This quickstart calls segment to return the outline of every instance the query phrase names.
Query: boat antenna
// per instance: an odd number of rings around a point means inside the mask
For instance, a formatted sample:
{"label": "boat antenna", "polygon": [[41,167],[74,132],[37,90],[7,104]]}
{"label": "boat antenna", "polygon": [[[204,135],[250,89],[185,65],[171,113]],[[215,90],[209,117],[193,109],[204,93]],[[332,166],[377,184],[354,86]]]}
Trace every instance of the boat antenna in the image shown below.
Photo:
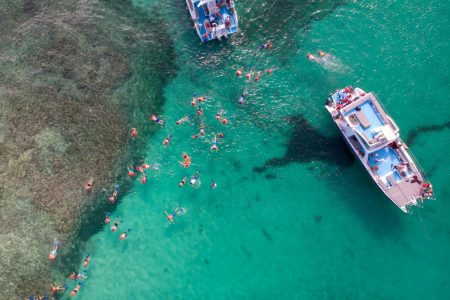
{"label": "boat antenna", "polygon": [[424,224],[423,219],[420,213],[420,209],[417,209],[417,212],[419,217],[420,223],[421,221],[422,228],[427,239],[428,240],[430,240],[430,238],[427,232],[426,228]]}

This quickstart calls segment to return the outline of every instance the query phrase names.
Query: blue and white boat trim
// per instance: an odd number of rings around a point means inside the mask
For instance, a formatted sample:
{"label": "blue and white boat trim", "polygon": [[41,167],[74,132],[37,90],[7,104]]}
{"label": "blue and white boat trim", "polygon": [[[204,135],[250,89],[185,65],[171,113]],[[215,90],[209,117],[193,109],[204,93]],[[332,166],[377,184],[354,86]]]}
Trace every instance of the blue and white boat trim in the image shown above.
{"label": "blue and white boat trim", "polygon": [[411,206],[422,206],[425,199],[435,199],[431,184],[425,178],[423,171],[419,170],[418,165],[408,147],[400,138],[398,126],[387,113],[373,93],[367,93],[358,88],[346,87],[335,92],[327,99],[326,107],[350,148],[363,165],[373,180],[389,199],[405,212],[410,212]]}
{"label": "blue and white boat trim", "polygon": [[238,31],[238,18],[234,2],[233,0],[186,0],[187,6],[196,30],[202,42],[205,42],[216,39],[220,40],[223,37],[227,38],[229,34],[234,33]]}

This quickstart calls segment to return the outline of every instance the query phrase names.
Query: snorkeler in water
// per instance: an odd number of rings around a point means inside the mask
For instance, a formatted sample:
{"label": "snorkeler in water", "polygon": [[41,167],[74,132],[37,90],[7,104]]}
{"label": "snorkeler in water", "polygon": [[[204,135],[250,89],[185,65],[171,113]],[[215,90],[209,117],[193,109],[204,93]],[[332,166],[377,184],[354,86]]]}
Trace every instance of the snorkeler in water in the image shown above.
{"label": "snorkeler in water", "polygon": [[163,145],[166,146],[168,145],[171,139],[171,134],[169,134],[165,139],[163,142]]}
{"label": "snorkeler in water", "polygon": [[188,179],[188,175],[187,175],[179,182],[178,186],[181,187],[183,187],[186,183]]}
{"label": "snorkeler in water", "polygon": [[155,115],[151,115],[153,116],[150,116],[150,120],[162,126],[164,126],[165,123],[164,120],[160,119]]}
{"label": "snorkeler in water", "polygon": [[53,262],[55,259],[56,258],[59,247],[61,245],[59,241],[56,239],[54,239],[53,246],[53,247],[48,256],[49,260]]}
{"label": "snorkeler in water", "polygon": [[241,95],[238,101],[239,104],[244,104],[246,98],[248,94],[248,92],[246,88]]}
{"label": "snorkeler in water", "polygon": [[75,288],[71,291],[71,294],[70,292],[71,297],[74,297],[76,295],[80,288],[82,283],[80,281]]}
{"label": "snorkeler in water", "polygon": [[200,173],[201,172],[197,171],[190,177],[190,186],[196,188],[200,187],[201,183],[200,178]]}
{"label": "snorkeler in water", "polygon": [[83,265],[86,269],[87,268],[90,261],[90,257],[91,256],[87,255],[84,260]]}
{"label": "snorkeler in water", "polygon": [[121,222],[122,224],[122,220],[120,220],[117,216],[116,219],[112,227],[111,226],[111,231],[116,232],[118,227],[120,224]]}
{"label": "snorkeler in water", "polygon": [[210,185],[212,189],[216,189],[217,187],[217,183],[213,180],[212,179],[211,185]]}
{"label": "snorkeler in water", "polygon": [[175,224],[174,219],[178,216],[183,215],[188,211],[185,208],[177,206],[171,214],[169,214],[166,210],[165,213],[167,217],[167,221],[168,220],[173,224]]}
{"label": "snorkeler in water", "polygon": [[192,116],[190,115],[188,115],[182,118],[177,121],[176,120],[176,125],[179,125],[192,120]]}
{"label": "snorkeler in water", "polygon": [[125,240],[127,238],[128,234],[129,231],[130,233],[131,229],[127,229],[127,231],[123,232],[119,237],[120,240]]}
{"label": "snorkeler in water", "polygon": [[219,149],[217,145],[217,137],[214,133],[212,141],[212,146],[210,147],[211,151],[218,151]]}

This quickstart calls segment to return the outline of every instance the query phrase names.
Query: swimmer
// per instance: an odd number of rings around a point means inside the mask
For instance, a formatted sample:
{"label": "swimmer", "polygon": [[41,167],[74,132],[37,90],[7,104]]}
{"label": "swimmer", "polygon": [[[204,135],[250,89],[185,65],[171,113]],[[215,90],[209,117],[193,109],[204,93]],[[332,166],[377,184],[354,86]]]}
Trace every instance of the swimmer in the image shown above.
{"label": "swimmer", "polygon": [[247,79],[251,79],[251,73],[246,73],[246,77]]}
{"label": "swimmer", "polygon": [[203,115],[203,111],[201,107],[199,107],[196,112],[198,116],[202,116]]}
{"label": "swimmer", "polygon": [[264,44],[261,44],[261,48],[263,49],[267,49],[267,50],[271,49],[271,44],[272,43],[268,42]]}
{"label": "swimmer", "polygon": [[186,175],[179,183],[178,185],[179,187],[183,187],[187,181],[188,177],[188,175]]}
{"label": "swimmer", "polygon": [[143,163],[145,164],[142,164],[142,168],[144,169],[148,169],[152,167],[151,166],[147,164]]}
{"label": "swimmer", "polygon": [[216,114],[215,119],[219,121],[221,120],[222,116],[225,112],[222,108],[221,110],[218,110],[220,111]]}
{"label": "swimmer", "polygon": [[191,137],[194,139],[198,139],[199,135],[197,134],[195,134]]}
{"label": "swimmer", "polygon": [[201,103],[205,101],[206,99],[206,97],[202,96],[198,97],[199,104],[200,103]]}
{"label": "swimmer", "polygon": [[75,280],[75,276],[76,276],[75,272],[73,272],[69,275],[69,279],[71,280]]}
{"label": "swimmer", "polygon": [[163,145],[166,146],[168,145],[171,139],[171,134],[169,134],[163,142]]}
{"label": "swimmer", "polygon": [[112,204],[116,203],[115,202],[115,197],[114,196],[110,196],[108,199],[108,201]]}
{"label": "swimmer", "polygon": [[137,172],[141,172],[142,173],[143,171],[142,167],[139,165],[135,167],[135,169]]}
{"label": "swimmer", "polygon": [[105,217],[104,223],[107,224],[109,224],[111,220],[110,217],[109,213],[107,213]]}
{"label": "swimmer", "polygon": [[59,248],[60,244],[60,242],[55,239],[53,243],[53,247],[51,251],[50,252],[48,257],[51,262],[53,262],[55,259],[57,255],[57,252]]}
{"label": "swimmer", "polygon": [[121,240],[125,240],[127,238],[128,232],[132,229],[126,229],[128,230],[124,232],[120,235],[119,239]]}
{"label": "swimmer", "polygon": [[86,269],[87,268],[90,260],[90,256],[88,254],[85,258],[84,263],[83,261],[83,265]]}
{"label": "swimmer", "polygon": [[319,59],[315,56],[310,53],[309,54],[308,52],[307,57],[310,61],[314,61],[319,62]]}
{"label": "swimmer", "polygon": [[246,88],[241,95],[238,101],[239,104],[244,104],[245,100],[246,96],[247,98],[248,92]]}
{"label": "swimmer", "polygon": [[191,176],[190,181],[190,186],[193,187],[197,188],[200,187],[201,183],[200,178],[199,180],[200,172],[197,171],[194,175]]}
{"label": "swimmer", "polygon": [[330,55],[325,52],[321,50],[318,50],[318,55],[321,57],[325,57]]}
{"label": "swimmer", "polygon": [[121,222],[122,224],[122,220],[120,220],[117,218],[116,217],[116,221],[115,221],[113,226],[111,227],[111,231],[116,232],[118,227],[120,224]]}
{"label": "swimmer", "polygon": [[63,286],[59,285],[54,285],[52,284],[50,288],[50,291],[54,294],[58,293],[59,291],[63,291],[67,288],[67,284],[61,285]]}
{"label": "swimmer", "polygon": [[164,122],[165,123],[162,119],[159,119],[156,115],[152,115],[150,118],[151,121],[153,121],[158,124],[162,126],[164,126]]}
{"label": "swimmer", "polygon": [[254,82],[258,82],[260,79],[260,73],[259,71],[257,75],[256,75],[254,80],[256,81]]}
{"label": "swimmer", "polygon": [[219,150],[217,144],[217,138],[215,134],[214,135],[212,141],[212,146],[210,147],[211,151],[217,151]]}
{"label": "swimmer", "polygon": [[183,153],[182,156],[184,161],[183,162],[179,162],[181,163],[183,167],[188,168],[190,166],[191,162],[191,158],[185,153]]}
{"label": "swimmer", "polygon": [[87,183],[85,183],[84,188],[85,191],[91,191],[92,189],[93,184],[94,180],[95,179],[91,177]]}
{"label": "swimmer", "polygon": [[185,122],[190,121],[191,121],[192,118],[191,115],[188,115],[182,118],[177,121],[176,120],[176,125],[179,125]]}
{"label": "swimmer", "polygon": [[131,138],[135,138],[137,136],[137,132],[136,128],[132,128],[131,133],[130,134]]}
{"label": "swimmer", "polygon": [[140,180],[142,184],[146,184],[147,180],[147,176],[144,174],[143,176],[142,174],[141,180]]}
{"label": "swimmer", "polygon": [[267,69],[266,72],[268,74],[270,74],[274,71],[271,69]]}
{"label": "swimmer", "polygon": [[236,76],[241,76],[242,74],[242,69],[241,71],[240,69],[236,71]]}
{"label": "swimmer", "polygon": [[80,273],[79,272],[76,276],[76,280],[75,278],[76,282],[78,280],[83,280],[88,277],[84,274],[88,271],[84,271]]}
{"label": "swimmer", "polygon": [[70,294],[72,298],[73,297],[77,294],[77,293],[79,290],[81,286],[81,282],[79,283],[78,283],[76,287],[72,290]]}
{"label": "swimmer", "polygon": [[196,102],[197,100],[195,96],[192,98],[191,105],[192,106],[196,106]]}
{"label": "swimmer", "polygon": [[217,188],[217,184],[213,179],[211,184],[212,185],[210,185],[212,189],[216,189]]}
{"label": "swimmer", "polygon": [[135,173],[132,166],[130,166],[127,168],[128,172],[128,176],[130,177],[134,177],[135,175]]}
{"label": "swimmer", "polygon": [[228,119],[227,118],[223,118],[221,121],[221,123],[225,125],[228,124]]}
{"label": "swimmer", "polygon": [[222,139],[224,138],[224,133],[218,133],[218,137]]}
{"label": "swimmer", "polygon": [[199,134],[200,132],[200,136],[203,136],[201,137],[205,136],[206,132],[203,126],[202,128],[201,126],[200,130]]}
{"label": "swimmer", "polygon": [[183,215],[185,214],[187,210],[184,208],[180,207],[176,207],[172,213],[170,215],[166,210],[165,213],[167,217],[167,221],[168,220],[173,224],[175,224],[174,219],[178,216]]}

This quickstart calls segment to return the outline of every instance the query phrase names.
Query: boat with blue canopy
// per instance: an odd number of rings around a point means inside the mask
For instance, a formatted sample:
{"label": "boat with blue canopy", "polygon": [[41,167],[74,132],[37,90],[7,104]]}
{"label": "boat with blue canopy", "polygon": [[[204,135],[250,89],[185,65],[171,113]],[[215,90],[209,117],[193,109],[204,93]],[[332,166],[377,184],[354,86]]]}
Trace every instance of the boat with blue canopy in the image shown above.
{"label": "boat with blue canopy", "polygon": [[360,88],[347,87],[344,89],[340,89],[333,93],[326,101],[326,107],[351,150],[359,160],[373,180],[389,199],[405,212],[411,212],[411,206],[422,206],[426,199],[435,199],[432,186],[407,146],[401,139],[398,126],[387,113],[373,93],[366,93]]}
{"label": "boat with blue canopy", "polygon": [[186,0],[187,6],[196,30],[202,42],[207,42],[216,39],[220,40],[222,37],[226,38],[230,35],[238,31],[238,18],[234,2],[233,0]]}

